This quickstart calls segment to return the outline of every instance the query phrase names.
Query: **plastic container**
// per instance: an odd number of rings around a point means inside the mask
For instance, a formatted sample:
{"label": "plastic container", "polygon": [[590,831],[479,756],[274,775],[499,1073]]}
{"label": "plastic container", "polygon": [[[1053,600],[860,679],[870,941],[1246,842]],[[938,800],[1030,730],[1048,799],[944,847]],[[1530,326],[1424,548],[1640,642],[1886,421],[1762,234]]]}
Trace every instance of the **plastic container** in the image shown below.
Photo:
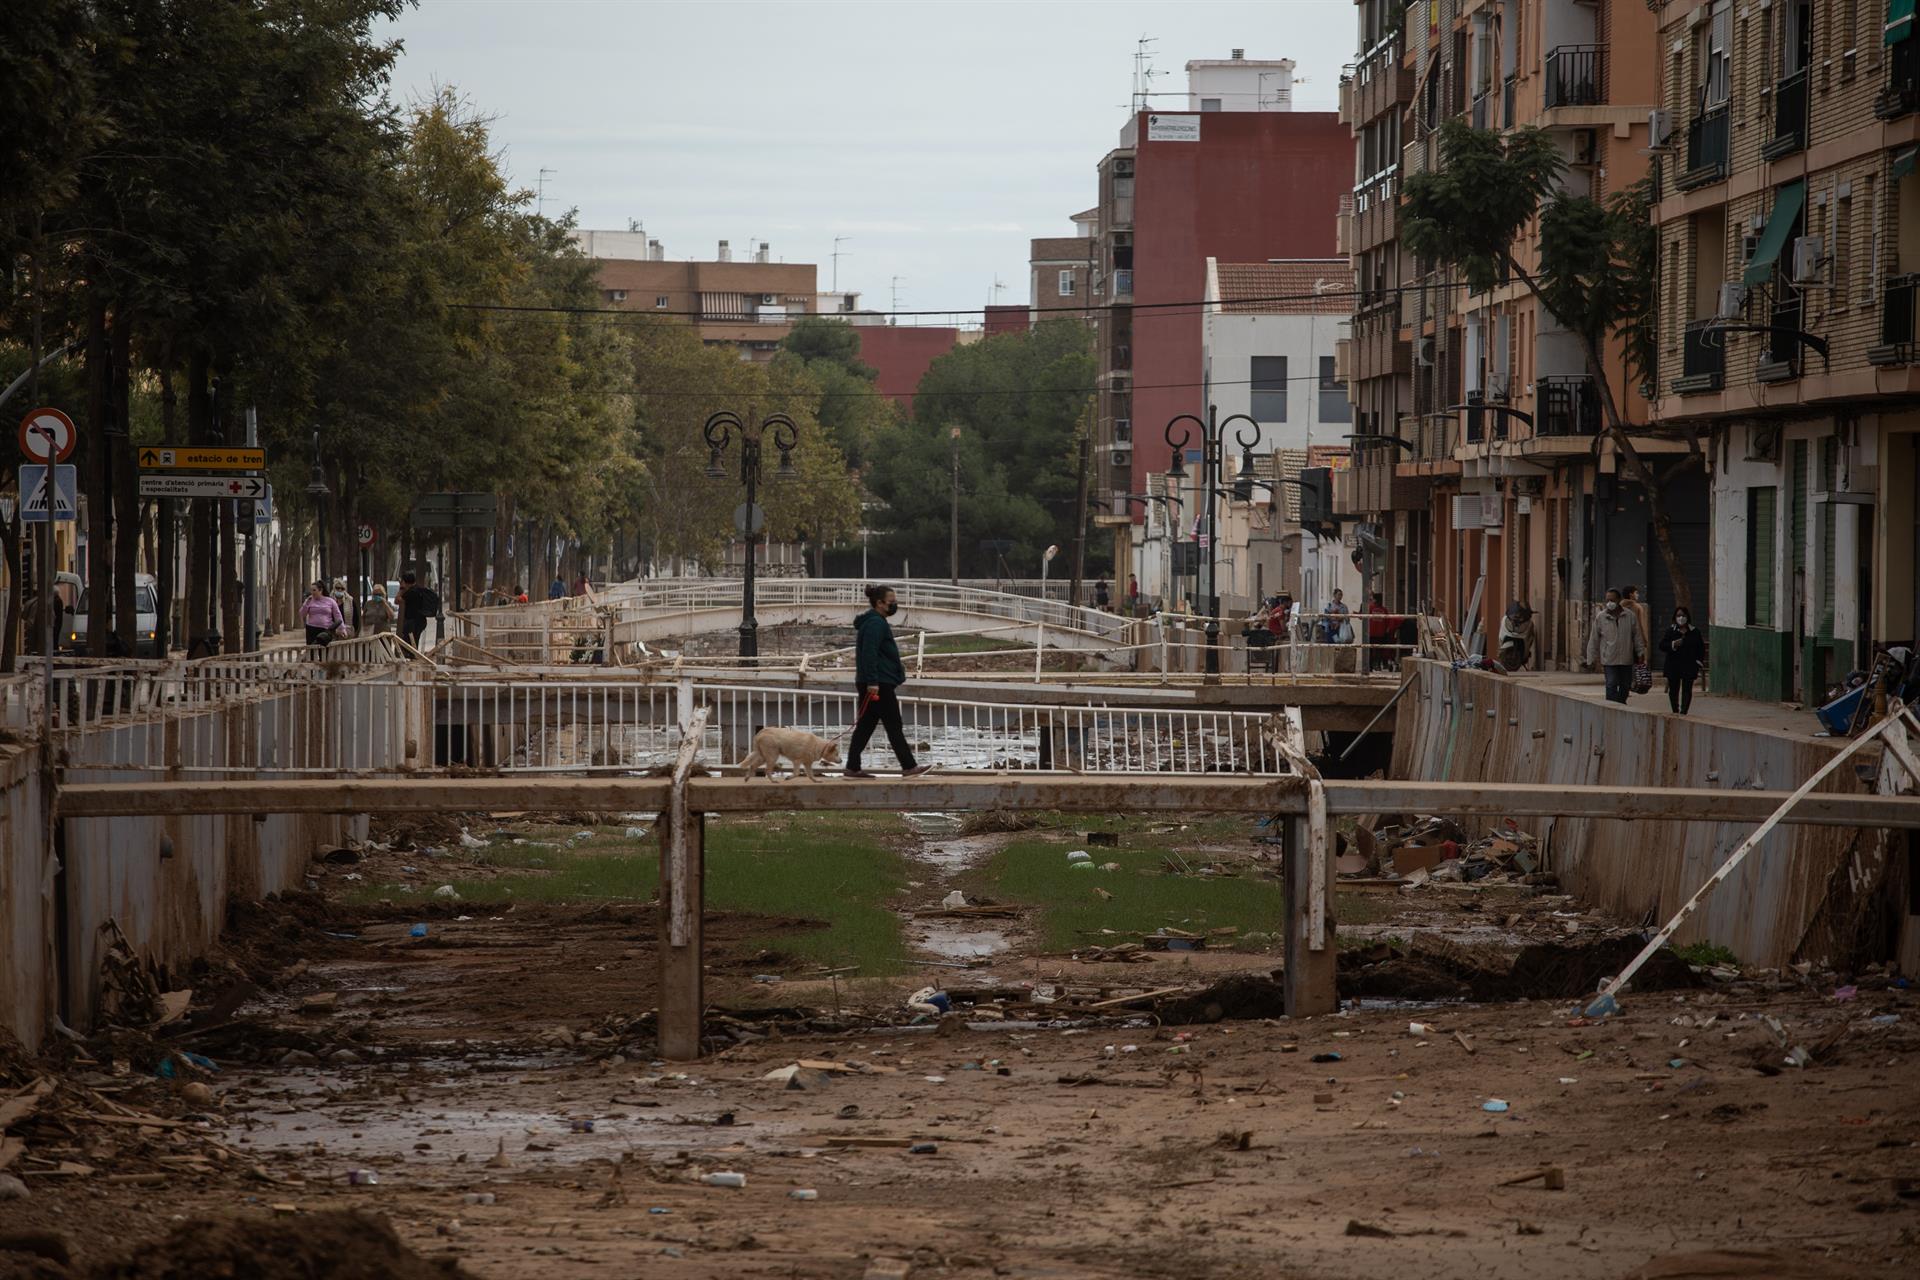
{"label": "plastic container", "polygon": [[795,1189],[788,1192],[788,1199],[803,1201],[810,1201],[817,1200],[819,1195],[818,1191],[814,1189]]}
{"label": "plastic container", "polygon": [[706,1174],[701,1180],[706,1185],[731,1188],[743,1188],[746,1184],[746,1175],[738,1172],[723,1171]]}

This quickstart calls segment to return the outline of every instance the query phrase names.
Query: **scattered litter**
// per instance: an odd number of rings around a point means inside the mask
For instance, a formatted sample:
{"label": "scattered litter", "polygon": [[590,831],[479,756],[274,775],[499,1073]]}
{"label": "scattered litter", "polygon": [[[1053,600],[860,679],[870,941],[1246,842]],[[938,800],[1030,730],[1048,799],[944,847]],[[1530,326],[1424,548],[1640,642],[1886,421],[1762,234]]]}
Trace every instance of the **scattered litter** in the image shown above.
{"label": "scattered litter", "polygon": [[1408,1023],[1408,1034],[1417,1037],[1424,1037],[1434,1033],[1436,1028],[1429,1024],[1414,1021]]}
{"label": "scattered litter", "polygon": [[711,1173],[704,1175],[701,1180],[705,1185],[730,1188],[744,1188],[746,1184],[746,1175],[738,1172],[724,1171]]}
{"label": "scattered litter", "polygon": [[926,1154],[935,1154],[938,1146],[932,1142],[916,1142],[909,1147],[909,1154],[921,1155]]}
{"label": "scattered litter", "polygon": [[968,902],[964,893],[957,889],[948,893],[941,901],[942,906],[949,909],[967,906]]}
{"label": "scattered litter", "polygon": [[488,845],[488,841],[475,837],[463,830],[459,836],[459,843],[462,848],[470,850],[485,849]]}
{"label": "scattered litter", "polygon": [[1854,1000],[1858,994],[1858,988],[1855,984],[1835,988],[1831,997],[1837,1002],[1845,1002]]}
{"label": "scattered litter", "polygon": [[1342,1061],[1342,1055],[1338,1052],[1323,1052],[1311,1056],[1310,1061],[1316,1063],[1332,1063]]}
{"label": "scattered litter", "polygon": [[1531,1173],[1505,1180],[1497,1185],[1504,1187],[1518,1186],[1541,1180],[1545,1189],[1553,1191],[1564,1190],[1566,1185],[1563,1169],[1553,1166],[1546,1166]]}
{"label": "scattered litter", "polygon": [[629,826],[625,829],[624,836],[628,839],[641,839],[646,837],[649,833],[649,828],[637,826]]}
{"label": "scattered litter", "polygon": [[799,1201],[812,1201],[818,1199],[820,1193],[815,1189],[793,1189],[788,1192],[788,1199]]}
{"label": "scattered litter", "polygon": [[353,1186],[367,1186],[378,1185],[380,1180],[376,1171],[368,1169],[353,1169],[348,1171],[347,1177],[348,1185]]}
{"label": "scattered litter", "polygon": [[428,936],[428,926],[424,923],[416,923],[409,929],[409,937],[416,939],[422,939]]}
{"label": "scattered litter", "polygon": [[489,1192],[470,1192],[463,1195],[463,1203],[468,1205],[483,1206],[492,1206],[496,1204],[496,1194]]}
{"label": "scattered litter", "polygon": [[1874,1026],[1885,1027],[1896,1025],[1900,1020],[1900,1014],[1888,1013],[1890,1014],[1877,1015],[1869,1019],[1869,1023]]}
{"label": "scattered litter", "polygon": [[1091,862],[1091,855],[1084,850],[1075,850],[1070,852],[1066,855],[1069,863],[1077,864]]}
{"label": "scattered litter", "polygon": [[1491,1113],[1505,1113],[1509,1111],[1509,1102],[1499,1099],[1491,1099],[1482,1104],[1482,1110]]}
{"label": "scattered litter", "polygon": [[764,985],[769,985],[778,983],[782,981],[782,976],[773,974],[755,974],[752,978],[753,982]]}
{"label": "scattered litter", "polygon": [[434,889],[434,896],[442,898],[453,899],[458,899],[460,896],[452,884],[445,884]]}
{"label": "scattered litter", "polygon": [[1804,1068],[1812,1062],[1812,1054],[1803,1046],[1796,1045],[1789,1050],[1785,1058],[1787,1064],[1796,1068]]}
{"label": "scattered litter", "polygon": [[1074,870],[1095,870],[1095,864],[1088,860],[1070,862],[1070,868]]}

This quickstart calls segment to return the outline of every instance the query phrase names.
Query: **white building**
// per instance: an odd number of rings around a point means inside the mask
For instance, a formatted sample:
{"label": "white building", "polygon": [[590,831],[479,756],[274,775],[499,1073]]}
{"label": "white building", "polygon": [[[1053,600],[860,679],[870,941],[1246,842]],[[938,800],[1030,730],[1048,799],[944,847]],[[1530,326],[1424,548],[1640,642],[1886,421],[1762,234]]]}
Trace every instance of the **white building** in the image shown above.
{"label": "white building", "polygon": [[1245,59],[1243,49],[1233,49],[1230,59],[1195,59],[1184,64],[1188,79],[1188,112],[1292,111],[1294,61],[1290,59]]}

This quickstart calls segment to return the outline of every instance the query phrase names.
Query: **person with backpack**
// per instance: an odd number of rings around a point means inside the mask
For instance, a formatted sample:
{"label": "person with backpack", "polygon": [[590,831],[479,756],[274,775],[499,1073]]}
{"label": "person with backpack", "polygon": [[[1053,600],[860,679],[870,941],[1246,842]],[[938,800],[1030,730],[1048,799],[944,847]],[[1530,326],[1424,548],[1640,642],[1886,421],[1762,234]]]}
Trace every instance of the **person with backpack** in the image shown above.
{"label": "person with backpack", "polygon": [[419,583],[413,570],[402,574],[402,589],[400,599],[402,639],[417,648],[429,620],[439,615],[441,608],[440,598],[431,588]]}

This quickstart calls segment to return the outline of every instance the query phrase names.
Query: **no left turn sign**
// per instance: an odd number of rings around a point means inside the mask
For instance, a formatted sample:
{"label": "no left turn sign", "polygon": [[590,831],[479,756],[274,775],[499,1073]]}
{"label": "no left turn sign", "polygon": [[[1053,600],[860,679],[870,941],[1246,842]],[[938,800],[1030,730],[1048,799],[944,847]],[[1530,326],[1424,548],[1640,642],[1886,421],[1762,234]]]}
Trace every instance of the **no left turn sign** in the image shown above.
{"label": "no left turn sign", "polygon": [[65,461],[71,454],[76,443],[77,433],[73,422],[66,414],[55,408],[43,407],[30,410],[21,422],[18,433],[19,446],[24,457],[33,463],[51,464]]}

